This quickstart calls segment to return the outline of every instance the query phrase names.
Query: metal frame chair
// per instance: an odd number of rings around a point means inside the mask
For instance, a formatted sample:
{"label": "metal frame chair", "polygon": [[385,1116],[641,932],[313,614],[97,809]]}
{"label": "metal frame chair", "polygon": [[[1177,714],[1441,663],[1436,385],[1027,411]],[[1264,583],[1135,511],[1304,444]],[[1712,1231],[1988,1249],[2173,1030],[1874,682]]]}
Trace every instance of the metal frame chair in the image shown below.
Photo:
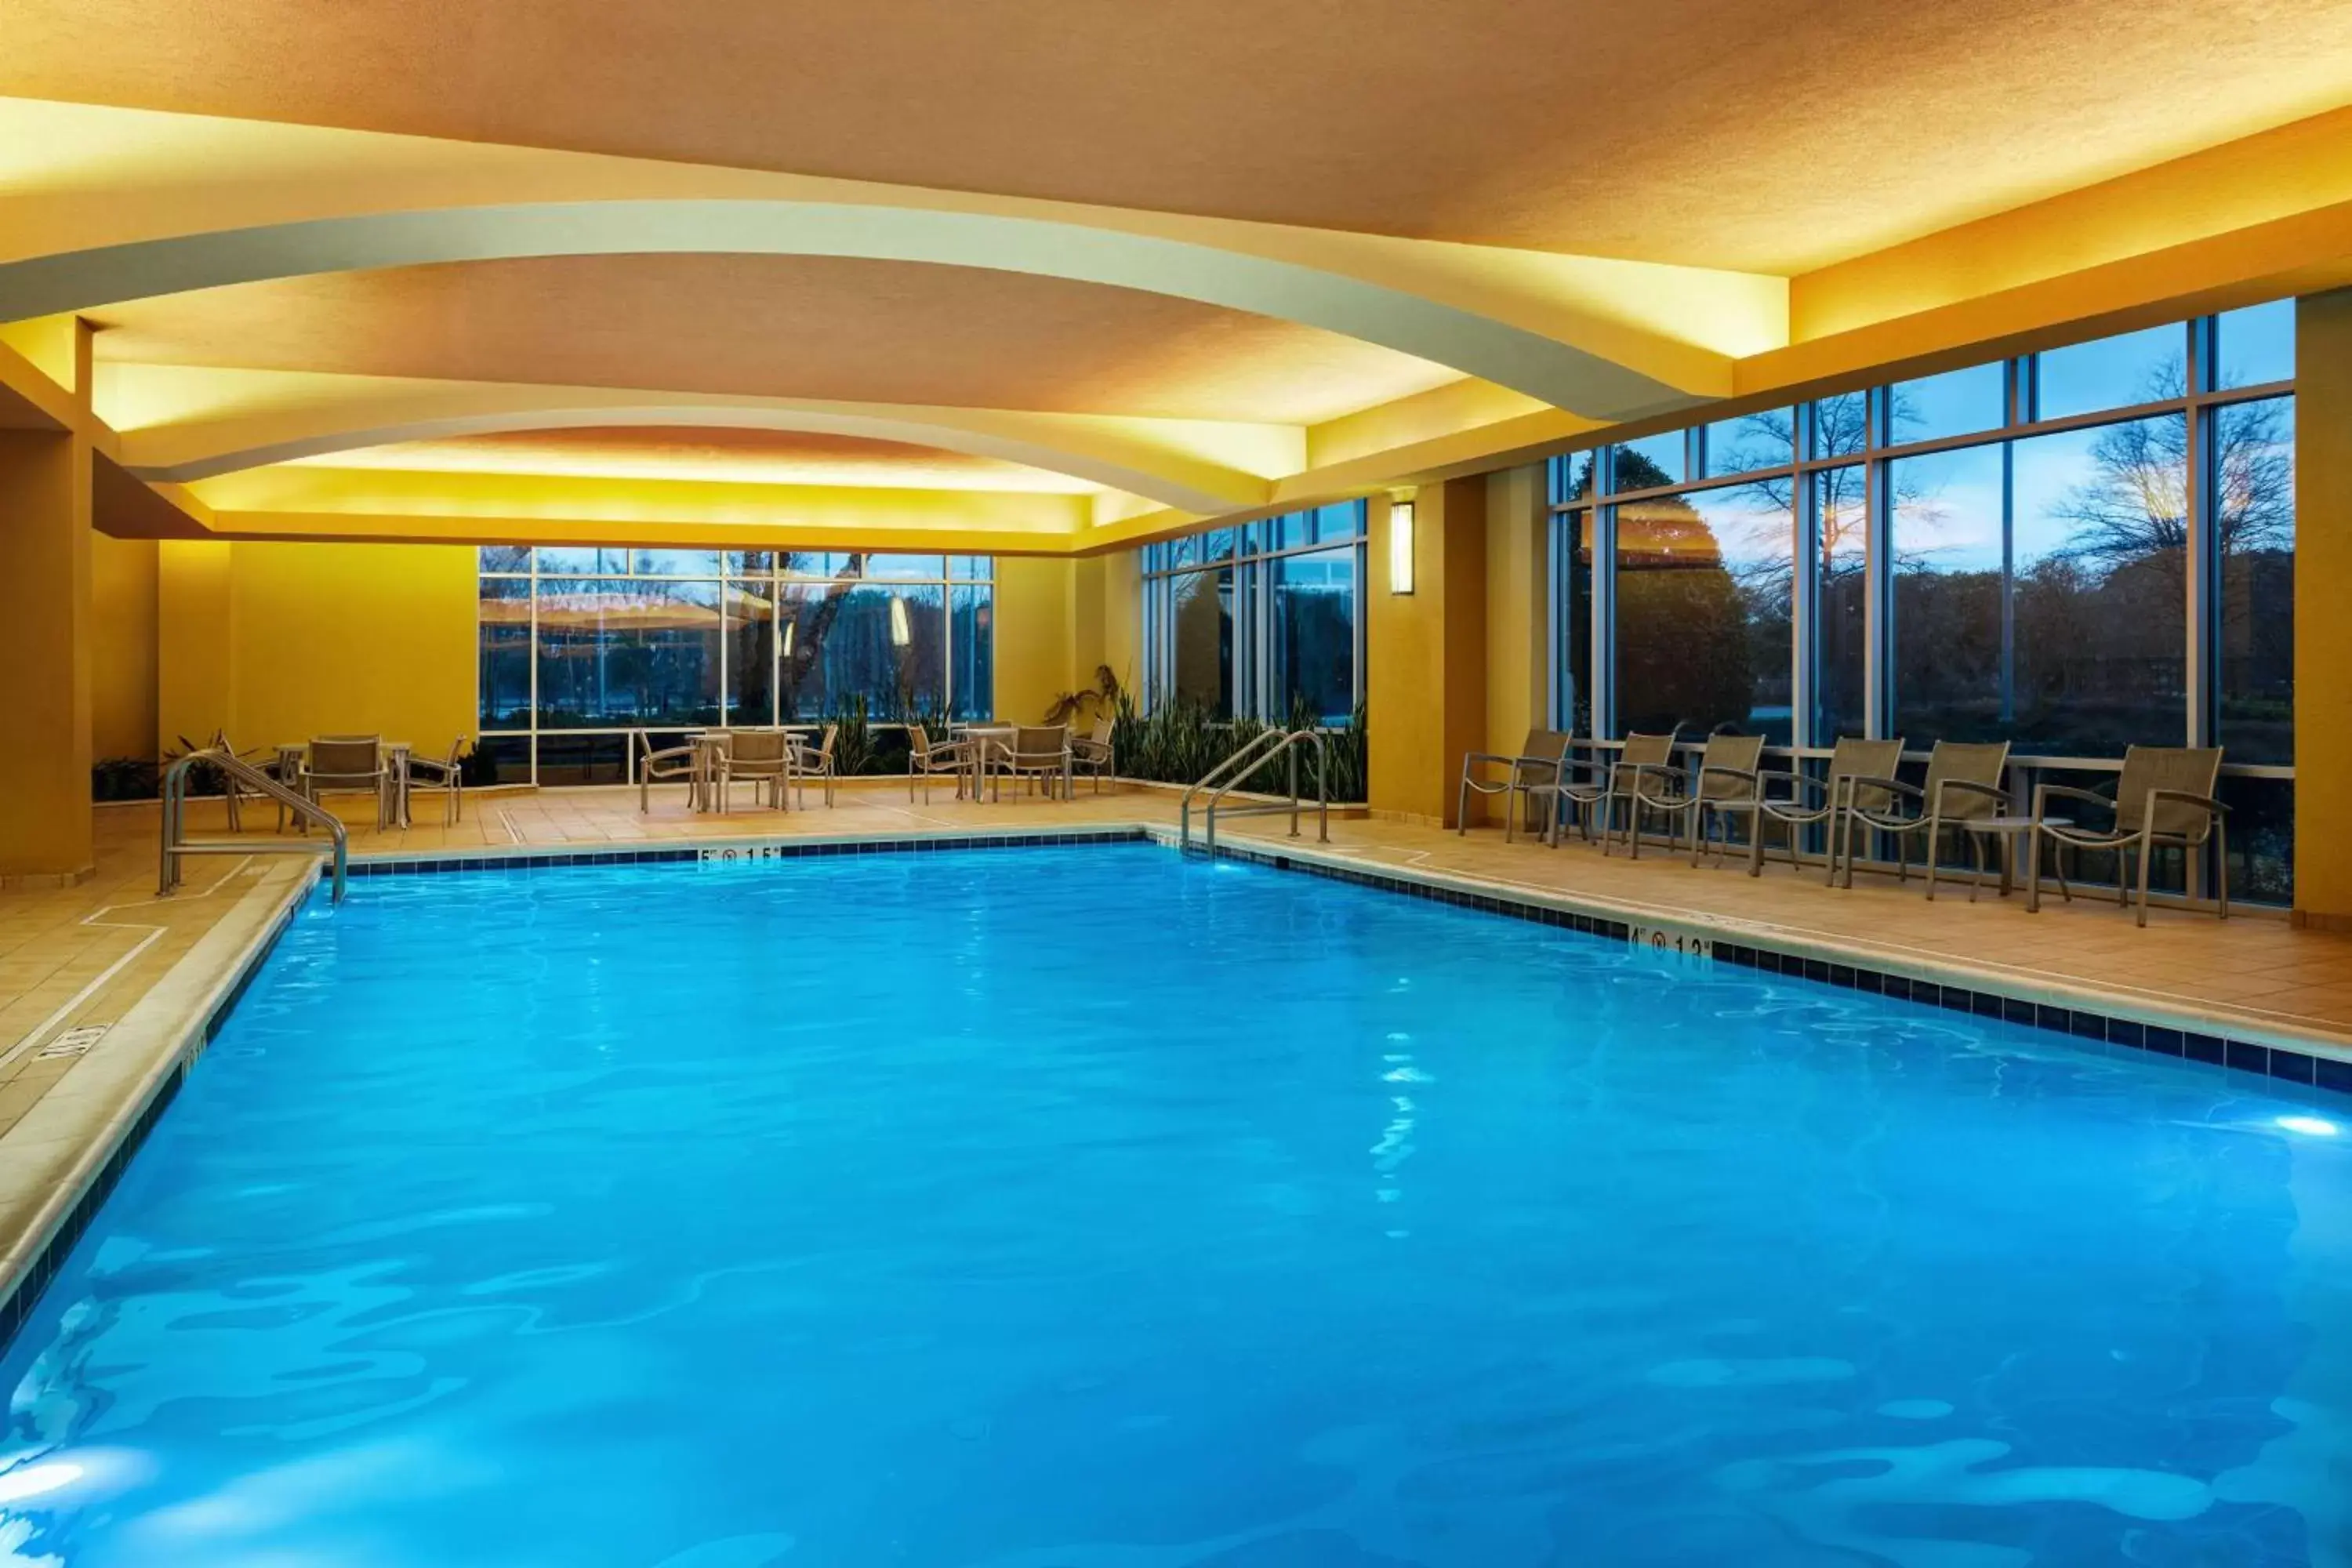
{"label": "metal frame chair", "polygon": [[[1754,822],[1750,837],[1749,876],[1759,876],[1764,863],[1765,824],[1775,821],[1784,827],[1784,845],[1792,871],[1801,869],[1797,842],[1799,829],[1825,823],[1825,885],[1834,881],[1837,859],[1834,840],[1835,823],[1845,797],[1856,794],[1874,808],[1883,808],[1893,799],[1890,793],[1874,788],[1855,792],[1852,786],[1855,777],[1892,774],[1901,763],[1903,739],[1867,740],[1857,737],[1840,737],[1835,742],[1823,776],[1816,776],[1800,770],[1759,770],[1759,789],[1752,811]],[[1771,780],[1786,780],[1790,793],[1783,799],[1773,799],[1768,793]],[[1818,803],[1808,797],[1807,791],[1818,792]]]}
{"label": "metal frame chair", "polygon": [[[407,761],[408,773],[407,790],[412,796],[418,793],[441,793],[445,798],[445,827],[462,820],[463,790],[462,764],[465,754],[473,743],[471,738],[462,735],[455,739],[446,759],[412,756]],[[420,769],[425,776],[419,777]]]}
{"label": "metal frame chair", "polygon": [[712,760],[709,782],[716,809],[723,813],[732,809],[732,786],[740,778],[753,783],[755,803],[761,784],[769,786],[771,809],[789,810],[794,752],[792,735],[782,730],[735,730],[723,732],[724,737]]}
{"label": "metal frame chair", "polygon": [[923,801],[928,805],[932,780],[942,773],[952,773],[959,800],[966,796],[966,774],[971,765],[971,742],[960,738],[931,742],[925,725],[918,723],[909,725],[908,798],[913,802],[919,779],[921,785]]}
{"label": "metal frame chair", "polygon": [[[1684,834],[1695,867],[1702,863],[1701,841],[1710,817],[1738,812],[1758,797],[1760,787],[1759,764],[1765,740],[1762,736],[1713,734],[1702,742],[1696,767],[1645,766],[1636,771],[1631,799],[1633,858],[1639,858],[1641,820],[1645,811],[1684,817]],[[1668,785],[1664,793],[1652,794],[1646,784],[1655,779]]]}
{"label": "metal frame chair", "polygon": [[[1891,776],[1857,775],[1849,782],[1848,799],[1840,819],[1840,847],[1844,863],[1843,888],[1853,887],[1853,833],[1857,820],[1896,839],[1898,881],[1907,881],[1909,844],[1914,835],[1927,836],[1927,869],[1931,896],[1937,865],[1936,857],[1946,823],[2001,814],[2010,798],[2000,784],[2007,764],[2010,742],[1958,742],[1939,741],[1932,747],[1925,784],[1915,787]],[[1885,806],[1875,808],[1860,803],[1856,793],[1866,787],[1891,796]]]}
{"label": "metal frame chair", "polygon": [[[2214,843],[2218,865],[2218,917],[2229,919],[2227,818],[2230,808],[2215,796],[2223,754],[2222,748],[2153,747],[2129,746],[2111,795],[2072,786],[2041,784],[2034,790],[2027,877],[2028,910],[2038,910],[2042,839],[2046,835],[2064,849],[2102,848],[2116,853],[2116,901],[2127,907],[2125,848],[2137,847],[2137,926],[2146,927],[2153,849],[2159,846],[2200,853],[2209,839]],[[2053,798],[2100,807],[2113,814],[2113,826],[2102,831],[2049,820],[2048,805]],[[2063,898],[2071,902],[2071,891],[2061,866],[2056,874]]]}
{"label": "metal frame chair", "polygon": [[806,809],[805,784],[811,777],[822,781],[822,801],[829,808],[835,805],[835,789],[837,777],[835,746],[839,726],[829,722],[823,727],[820,744],[813,750],[796,736],[790,738],[789,755],[793,784],[802,809]]}
{"label": "metal frame chair", "polygon": [[704,783],[700,744],[693,742],[675,747],[654,750],[649,732],[639,729],[632,734],[636,752],[636,773],[640,790],[640,814],[650,810],[650,788],[656,783],[684,782],[688,784],[689,810],[700,805]]}
{"label": "metal frame chair", "polygon": [[[1530,814],[1539,794],[1549,799],[1551,813],[1559,809],[1557,789],[1544,790],[1560,784],[1572,735],[1531,726],[1520,752],[1515,755],[1474,752],[1464,754],[1457,794],[1457,836],[1467,833],[1471,795],[1504,795],[1503,818],[1506,843],[1514,840],[1515,810],[1521,818]],[[1479,769],[1496,766],[1507,770],[1500,779],[1480,777]],[[1539,839],[1546,835],[1528,822],[1529,830]]]}

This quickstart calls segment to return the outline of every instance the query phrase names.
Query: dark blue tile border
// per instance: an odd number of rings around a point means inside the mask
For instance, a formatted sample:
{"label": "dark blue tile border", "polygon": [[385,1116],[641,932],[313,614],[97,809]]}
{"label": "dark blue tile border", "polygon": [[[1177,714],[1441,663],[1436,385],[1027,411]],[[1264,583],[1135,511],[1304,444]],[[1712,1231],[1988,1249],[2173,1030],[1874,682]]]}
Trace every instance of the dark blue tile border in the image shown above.
{"label": "dark blue tile border", "polygon": [[[1767,973],[1873,993],[1978,1016],[2042,1027],[2082,1040],[2166,1056],[2338,1093],[2352,1094],[2352,1062],[2285,1047],[2166,1027],[2097,1013],[1922,980],[1719,940],[1711,948],[1716,960]],[[1465,906],[1622,942],[1631,936],[1626,923],[1515,899],[1441,887],[1387,873],[1301,859],[1249,847],[1220,844],[1217,855],[1450,904]]]}

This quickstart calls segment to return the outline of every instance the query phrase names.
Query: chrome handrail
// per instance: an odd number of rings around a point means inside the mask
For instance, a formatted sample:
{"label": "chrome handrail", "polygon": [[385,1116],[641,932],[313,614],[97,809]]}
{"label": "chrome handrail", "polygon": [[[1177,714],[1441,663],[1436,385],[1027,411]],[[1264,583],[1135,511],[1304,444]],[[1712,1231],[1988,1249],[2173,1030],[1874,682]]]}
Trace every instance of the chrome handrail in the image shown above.
{"label": "chrome handrail", "polygon": [[1227,816],[1269,814],[1287,810],[1291,819],[1288,837],[1298,838],[1301,799],[1297,778],[1297,748],[1302,742],[1312,742],[1317,752],[1316,781],[1318,787],[1318,841],[1328,843],[1328,743],[1319,728],[1308,727],[1295,731],[1269,731],[1187,790],[1180,811],[1180,849],[1190,848],[1190,810],[1192,795],[1204,788],[1211,790],[1205,808],[1204,847],[1207,853],[1214,855],[1217,814],[1226,795],[1279,755],[1289,758],[1288,800],[1225,808]]}
{"label": "chrome handrail", "polygon": [[1217,784],[1246,763],[1251,763],[1251,772],[1255,768],[1252,758],[1270,754],[1270,747],[1285,739],[1286,731],[1269,730],[1261,733],[1212,769],[1186,789],[1180,801],[1180,848],[1190,849],[1190,822],[1192,799],[1202,790]]}
{"label": "chrome handrail", "polygon": [[222,747],[199,749],[173,762],[163,782],[159,897],[174,893],[182,879],[180,859],[189,854],[295,853],[317,856],[321,848],[315,841],[278,839],[192,843],[184,835],[187,773],[200,762],[220,768],[230,789],[242,785],[279,804],[298,817],[322,826],[331,836],[332,902],[340,905],[347,891],[348,833],[341,820],[305,795],[292,790]]}

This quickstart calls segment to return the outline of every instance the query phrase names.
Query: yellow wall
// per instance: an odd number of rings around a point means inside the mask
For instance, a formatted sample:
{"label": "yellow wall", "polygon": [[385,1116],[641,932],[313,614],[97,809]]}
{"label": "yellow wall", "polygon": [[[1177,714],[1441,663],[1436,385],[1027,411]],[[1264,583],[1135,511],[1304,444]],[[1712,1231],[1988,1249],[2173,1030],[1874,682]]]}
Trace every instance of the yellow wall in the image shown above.
{"label": "yellow wall", "polygon": [[95,869],[89,797],[91,755],[91,450],[86,437],[69,432],[0,429],[0,699],[9,718],[5,744],[0,744],[0,887],[21,879],[42,884],[79,879]]}
{"label": "yellow wall", "polygon": [[1482,477],[1422,488],[1416,499],[1414,593],[1392,595],[1389,566],[1391,508],[1376,498],[1370,510],[1366,684],[1370,805],[1377,812],[1452,826],[1462,754],[1483,747],[1486,710],[1486,481]]}
{"label": "yellow wall", "polygon": [[1013,722],[1040,722],[1055,698],[1078,684],[1072,624],[1073,562],[1062,557],[1003,556],[996,559],[995,717]]}
{"label": "yellow wall", "polygon": [[181,736],[201,742],[218,728],[246,750],[328,732],[375,732],[436,754],[475,728],[477,554],[471,547],[165,542],[159,574],[159,718],[163,745],[176,746]]}
{"label": "yellow wall", "polygon": [[94,635],[92,656],[92,748],[95,758],[154,759],[158,754],[158,543],[148,540],[121,540],[100,533],[92,536],[92,614]]}
{"label": "yellow wall", "polygon": [[2298,304],[2296,443],[2295,670],[2295,914],[2303,923],[2352,930],[2352,842],[2343,829],[2352,814],[2352,618],[2336,612],[2352,580],[2352,289],[2304,298]]}

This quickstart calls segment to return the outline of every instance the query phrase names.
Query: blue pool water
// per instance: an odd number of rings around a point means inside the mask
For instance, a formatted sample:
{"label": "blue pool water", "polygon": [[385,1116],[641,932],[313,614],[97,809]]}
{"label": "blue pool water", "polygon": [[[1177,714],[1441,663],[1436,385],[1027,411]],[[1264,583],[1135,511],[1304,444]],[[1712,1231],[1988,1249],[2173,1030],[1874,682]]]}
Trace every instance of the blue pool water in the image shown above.
{"label": "blue pool water", "polygon": [[1711,969],[1507,919],[1139,846],[378,879],[299,919],[7,1355],[0,1560],[71,1566],[1252,1568],[2338,1563],[2352,1556],[2352,1119],[2218,1069],[2102,1057],[2033,1030],[1727,967]]}

